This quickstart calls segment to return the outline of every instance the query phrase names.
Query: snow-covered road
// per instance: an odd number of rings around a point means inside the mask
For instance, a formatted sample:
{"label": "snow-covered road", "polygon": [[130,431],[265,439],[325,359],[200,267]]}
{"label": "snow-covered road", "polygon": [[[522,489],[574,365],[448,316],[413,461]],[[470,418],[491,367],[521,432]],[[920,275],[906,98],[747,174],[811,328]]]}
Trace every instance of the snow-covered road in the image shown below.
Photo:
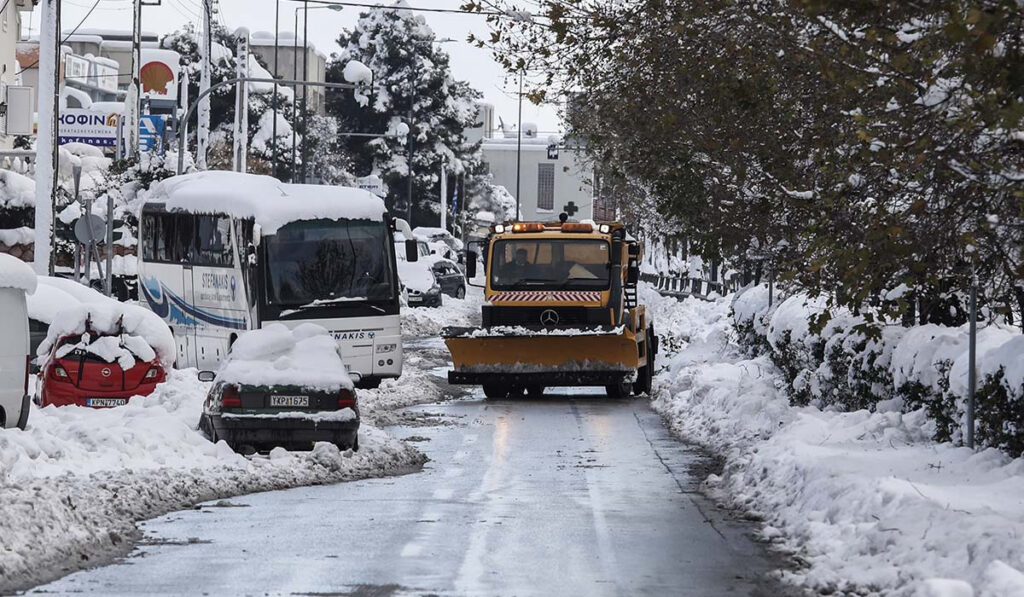
{"label": "snow-covered road", "polygon": [[419,474],[257,494],[230,500],[231,507],[210,507],[175,513],[144,524],[147,541],[123,562],[69,576],[36,591],[111,595],[160,594],[347,594],[568,595],[719,595],[780,594],[764,573],[780,565],[747,537],[751,525],[731,520],[697,492],[707,461],[691,448],[672,438],[645,399],[611,401],[602,395],[557,395],[538,400],[486,401],[476,394],[459,399],[414,407],[404,419],[417,425],[389,429],[396,437],[411,438],[432,459]]}

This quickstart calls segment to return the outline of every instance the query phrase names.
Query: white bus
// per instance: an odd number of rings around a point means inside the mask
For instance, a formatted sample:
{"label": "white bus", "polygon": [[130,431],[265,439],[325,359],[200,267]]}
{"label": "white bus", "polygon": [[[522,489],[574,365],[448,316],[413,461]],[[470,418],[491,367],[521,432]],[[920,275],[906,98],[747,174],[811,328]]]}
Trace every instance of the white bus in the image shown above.
{"label": "white bus", "polygon": [[389,217],[380,198],[355,188],[286,184],[270,177],[216,171],[172,177],[153,186],[140,210],[138,271],[140,300],[170,325],[177,342],[177,366],[214,370],[240,332],[277,321],[291,327],[311,321],[326,327],[338,341],[343,360],[360,387],[376,387],[382,379],[401,375],[403,358],[399,312],[399,289],[393,242],[395,228],[408,232],[408,223]]}

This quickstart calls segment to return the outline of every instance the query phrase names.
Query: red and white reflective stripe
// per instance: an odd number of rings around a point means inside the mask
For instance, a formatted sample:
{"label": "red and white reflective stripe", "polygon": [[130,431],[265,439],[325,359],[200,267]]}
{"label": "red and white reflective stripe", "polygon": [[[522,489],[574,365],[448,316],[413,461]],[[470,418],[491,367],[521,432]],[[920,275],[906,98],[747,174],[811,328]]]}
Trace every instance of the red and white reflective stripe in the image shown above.
{"label": "red and white reflective stripe", "polygon": [[601,302],[601,291],[499,291],[490,297],[490,302]]}

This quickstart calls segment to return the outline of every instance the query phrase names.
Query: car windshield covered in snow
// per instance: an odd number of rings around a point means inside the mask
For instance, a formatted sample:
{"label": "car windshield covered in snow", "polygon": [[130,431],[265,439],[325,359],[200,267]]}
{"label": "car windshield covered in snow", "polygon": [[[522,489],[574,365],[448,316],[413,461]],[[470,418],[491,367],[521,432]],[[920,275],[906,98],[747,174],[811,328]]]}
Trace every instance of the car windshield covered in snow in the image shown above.
{"label": "car windshield covered in snow", "polygon": [[529,288],[566,289],[605,289],[609,286],[610,263],[608,242],[598,240],[575,239],[518,239],[497,241],[493,247],[491,287],[496,289]]}
{"label": "car windshield covered in snow", "polygon": [[281,227],[276,234],[265,237],[266,251],[267,297],[270,304],[294,306],[360,300],[379,300],[395,297],[395,285],[389,252],[390,243],[385,223],[365,220],[319,220],[292,221]]}

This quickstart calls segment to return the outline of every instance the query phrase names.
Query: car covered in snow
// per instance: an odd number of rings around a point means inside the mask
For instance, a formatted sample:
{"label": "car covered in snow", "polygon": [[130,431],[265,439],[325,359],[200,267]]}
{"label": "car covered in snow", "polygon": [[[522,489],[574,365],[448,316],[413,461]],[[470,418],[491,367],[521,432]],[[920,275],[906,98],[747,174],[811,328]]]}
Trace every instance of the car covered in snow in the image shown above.
{"label": "car covered in snow", "polygon": [[330,442],[342,449],[358,449],[359,414],[355,388],[339,353],[338,345],[326,329],[314,323],[303,323],[291,329],[280,323],[271,323],[261,329],[248,331],[239,336],[217,372],[205,371],[200,373],[200,380],[213,382],[203,406],[199,428],[214,442],[223,440],[235,451],[263,450],[279,446],[289,449],[311,448],[315,442]]}
{"label": "car covered in snow", "polygon": [[26,427],[29,411],[28,387],[29,347],[29,329],[26,296],[37,288],[36,276],[30,267],[19,259],[6,254],[0,254],[0,340],[0,429],[17,426],[22,429]]}
{"label": "car covered in snow", "polygon": [[148,311],[137,306],[110,300],[104,302],[75,304],[59,311],[50,325],[46,337],[37,349],[40,365],[35,401],[41,406],[80,406],[98,408],[122,406],[135,396],[144,396],[153,392],[158,384],[166,380],[167,372],[173,364],[175,349],[172,335],[163,321]]}
{"label": "car covered in snow", "polygon": [[[444,294],[461,299],[466,295],[466,281],[462,271],[456,263],[438,253],[438,249],[433,248],[421,237],[417,236],[418,260],[414,265],[404,261],[404,253],[397,251],[405,241],[404,235],[396,234],[396,251],[400,278],[407,289],[407,301],[410,306],[427,306],[440,307],[443,303],[440,295]],[[433,278],[433,284],[426,284],[429,278]]]}
{"label": "car covered in snow", "polygon": [[[28,297],[28,311],[30,331],[30,342],[31,354],[35,355],[39,345],[45,340],[51,323],[55,320],[58,313],[62,310],[81,303],[100,303],[117,302],[112,299],[89,287],[70,279],[50,276],[39,276],[36,291]],[[37,373],[41,360],[37,355],[33,360],[33,371]]]}
{"label": "car covered in snow", "polygon": [[445,229],[432,227],[418,227],[413,229],[413,233],[419,238],[425,239],[431,252],[447,259],[454,261],[459,261],[462,257],[464,247],[464,243]]}

